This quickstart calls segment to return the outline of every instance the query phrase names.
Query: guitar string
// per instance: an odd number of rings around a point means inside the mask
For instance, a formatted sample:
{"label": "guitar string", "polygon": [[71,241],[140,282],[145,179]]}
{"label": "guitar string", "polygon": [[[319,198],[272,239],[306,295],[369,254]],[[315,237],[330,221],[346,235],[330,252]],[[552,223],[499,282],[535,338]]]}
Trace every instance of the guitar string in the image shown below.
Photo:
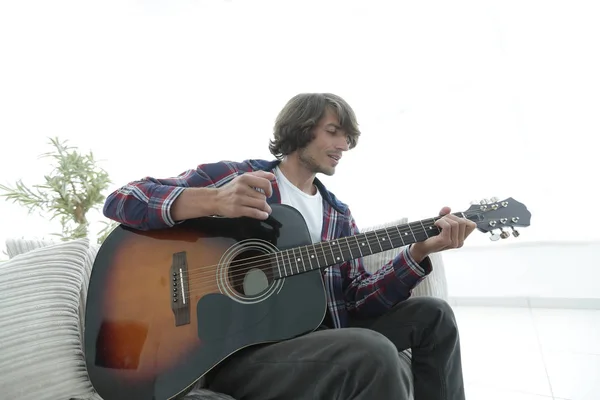
{"label": "guitar string", "polygon": [[[264,266],[275,269],[284,270],[288,266],[290,271],[294,270],[293,266],[289,266],[289,264],[298,263],[296,270],[302,269],[304,271],[312,270],[321,268],[313,268],[309,258],[307,263],[312,266],[307,270],[305,262],[302,266],[299,264],[303,259],[311,253],[310,246],[318,260],[320,252],[325,261],[332,258],[333,254],[329,255],[332,251],[341,251],[339,255],[343,257],[343,253],[347,247],[351,254],[362,246],[353,243],[358,239],[357,237],[350,243],[352,236],[337,239],[298,247],[294,249],[281,250],[274,253],[267,253],[252,257],[245,258],[236,263],[232,263],[232,266],[236,268],[236,272],[229,277],[233,279],[241,276],[245,276],[247,271],[258,266]],[[381,235],[389,237],[390,240],[400,239],[404,236],[419,235],[426,232],[428,228],[437,230],[436,235],[439,234],[439,228],[435,225],[406,229],[409,225],[399,225],[399,226],[385,228],[385,234],[381,231]],[[215,265],[197,267],[189,269],[186,275],[195,279],[204,275],[212,277],[214,273],[213,269],[219,264]],[[377,230],[358,234],[357,236],[364,236],[369,246],[381,246],[375,253],[382,252],[381,243],[382,242],[376,234]],[[341,239],[345,239],[346,244],[334,243]],[[300,255],[301,261],[297,261],[298,255],[294,255],[294,250]],[[280,260],[287,264],[283,267],[279,265]],[[339,249],[332,248],[337,245]],[[321,250],[317,247],[320,243]],[[402,226],[403,230],[398,233]],[[393,229],[392,234],[388,231]],[[338,262],[345,262],[343,259]],[[435,220],[435,217],[429,220]],[[287,275],[281,274],[283,277]]]}
{"label": "guitar string", "polygon": [[[355,236],[350,236],[333,240],[315,243],[297,247],[293,249],[279,250],[273,253],[264,253],[257,256],[245,258],[231,264],[231,267],[234,267],[236,272],[229,276],[233,279],[241,276],[245,276],[247,271],[253,268],[262,267],[276,268],[280,271],[287,272],[286,267],[289,266],[291,272],[295,269],[288,264],[297,263],[297,271],[301,268],[305,273],[309,270],[319,269],[322,267],[313,268],[311,260],[305,257],[311,254],[311,247],[316,257],[317,264],[321,254],[326,262],[336,256],[332,253],[340,251],[339,255],[343,257],[343,253],[348,249],[352,255],[358,249],[361,254],[359,243],[355,243],[359,239],[356,237],[354,241],[350,240]],[[412,235],[416,240],[416,235],[426,234],[427,229],[420,228],[399,232],[397,228],[391,234],[386,230],[386,233],[380,232],[380,235],[386,236],[393,241],[398,239],[402,240],[404,246],[406,245],[402,239],[403,235],[409,237]],[[373,231],[368,231],[364,237],[369,248],[370,254],[378,253],[384,251],[380,243],[386,241],[385,236],[382,241]],[[203,275],[212,276],[215,268],[218,264],[213,265],[203,266],[189,269],[186,276],[194,278],[202,277]],[[433,224],[430,228],[437,231],[435,235],[440,233],[439,228]],[[371,252],[371,246],[380,246],[375,252]],[[312,266],[306,269],[306,262],[299,264],[303,260],[308,260],[308,264]],[[335,243],[344,238],[345,244]],[[334,262],[329,265],[345,262],[345,260],[339,260],[339,262]],[[286,266],[279,266],[280,259]],[[299,253],[300,261],[298,261],[298,254],[294,254],[294,250]],[[387,229],[394,229],[394,226]],[[320,244],[321,249],[317,248]],[[281,274],[283,277],[288,275]],[[358,258],[361,256],[351,257]],[[400,247],[400,245],[394,247]]]}
{"label": "guitar string", "polygon": [[[349,247],[353,251],[360,249],[361,246],[355,243],[359,238],[357,237],[353,240],[354,236],[349,236],[297,247],[291,249],[279,250],[274,253],[268,253],[242,259],[238,262],[233,264],[238,273],[231,276],[232,278],[240,276],[245,276],[247,271],[258,266],[270,266],[273,261],[278,262],[281,260],[288,263],[294,263],[298,257],[293,255],[294,251],[299,252],[302,258],[311,253],[310,247],[312,247],[316,256],[320,252],[325,259],[333,257],[332,251],[340,251],[333,246],[342,246],[338,243],[341,238],[349,244],[344,244],[342,252]],[[401,241],[404,236],[409,237],[419,235],[428,231],[422,228],[403,231],[404,234],[399,233],[395,227],[389,227],[385,229],[394,229],[394,232],[380,233],[385,236],[385,240],[389,236],[391,240],[400,238]],[[198,278],[198,275],[203,275],[208,269],[208,275],[212,275],[213,269],[220,264],[190,268],[189,267],[187,275],[189,277]],[[374,230],[369,232],[361,233],[355,236],[364,236],[368,246],[379,245],[380,241]],[[433,225],[430,228],[438,230],[437,226]],[[380,248],[376,253],[382,251]],[[320,250],[317,246],[321,246]],[[324,252],[328,252],[326,256]],[[247,260],[255,260],[250,262]]]}
{"label": "guitar string", "polygon": [[[270,253],[261,255],[262,260],[258,262],[259,266],[269,267],[273,272],[277,268],[279,268],[279,262],[281,260],[288,265],[295,262],[295,260],[288,256],[286,261],[283,257],[277,257],[275,253]],[[246,275],[245,271],[241,273],[235,273],[229,276],[228,279],[234,286],[240,285],[242,279],[240,279]],[[193,294],[203,292],[204,290],[200,288],[193,288],[193,283],[188,281],[188,289],[183,292],[189,297]],[[212,278],[216,275],[214,270],[209,271],[204,271],[199,274],[195,274],[192,279],[199,279],[211,277]],[[292,275],[282,275],[278,277],[273,274],[267,274],[268,277],[274,280],[284,278]],[[306,272],[317,270],[323,268],[302,268],[298,263],[298,270],[302,270]],[[331,259],[332,255],[327,256],[325,255],[326,249],[321,245],[321,253],[327,262],[327,258]],[[293,267],[289,266],[287,270],[285,270],[285,267],[281,267],[284,271],[295,271]],[[377,241],[369,244],[375,246],[381,242]],[[354,246],[351,253],[355,250],[359,248],[358,246]],[[249,268],[243,268],[243,270],[248,271],[254,267]],[[395,238],[400,237],[396,233]],[[318,257],[316,252],[317,262],[318,264]],[[339,263],[345,262],[343,259]],[[277,266],[273,266],[273,262],[274,262]],[[245,265],[247,263],[241,263],[241,265]],[[356,259],[361,257],[352,257]],[[301,251],[301,254],[306,255],[305,254]],[[302,246],[305,247],[312,245]]]}
{"label": "guitar string", "polygon": [[[412,222],[409,224],[404,224],[360,233],[355,236],[363,236],[369,240],[374,239],[375,243],[379,243],[376,232],[385,231],[386,236],[390,235],[389,230],[393,230],[392,234],[395,239],[413,235],[425,233],[430,228],[435,229],[439,229],[436,225],[432,224],[425,227],[422,222],[435,221],[442,217],[435,217],[433,218],[425,219],[419,222]],[[261,263],[265,257],[275,256],[277,253],[268,253],[242,259],[245,263],[236,264],[236,267]],[[322,249],[327,244],[331,246],[332,243],[340,239],[349,239],[355,237],[353,236],[349,236],[297,247],[295,249],[304,249],[313,246],[321,245]],[[188,274],[191,276],[195,272],[206,269],[211,269],[219,265],[217,264],[213,265],[197,267],[188,269]],[[291,251],[294,249],[286,249],[288,250],[278,250],[278,254]],[[477,214],[465,214],[465,216],[470,217]],[[418,224],[417,228],[408,225]],[[250,260],[257,260],[252,262],[247,262]],[[353,249],[355,250],[361,246],[358,246]],[[367,234],[372,237],[368,239]]]}
{"label": "guitar string", "polygon": [[[189,281],[189,287],[183,292],[189,297],[196,293],[201,293],[206,291],[206,289],[196,288],[191,287],[193,283]],[[227,278],[231,285],[236,286],[242,283],[241,280],[236,282],[237,278],[241,278],[247,274],[243,273],[233,274]],[[270,274],[266,273],[267,277],[273,280],[276,280],[295,275],[296,274],[285,275],[281,275],[278,277],[272,273]],[[215,271],[211,270],[212,271],[206,271],[209,273],[199,274],[204,276],[195,276],[195,278],[214,277]],[[272,253],[260,255],[267,260],[273,261],[272,258],[276,254]],[[274,272],[275,268],[270,261],[265,264],[261,264],[264,266],[268,266],[270,268],[269,270]],[[311,268],[307,269],[303,267],[304,272],[308,272],[320,269],[327,268],[325,267]],[[288,257],[288,265],[295,261]],[[331,264],[330,265],[340,264],[338,263],[346,262],[346,260],[341,260],[340,262]],[[279,261],[276,256],[275,262],[278,266]],[[301,269],[298,263],[297,271]],[[293,267],[290,266],[290,271],[294,272],[293,271]],[[381,250],[374,253],[382,252],[387,250]],[[323,247],[322,248],[323,255],[325,251]],[[324,255],[325,260],[327,261],[327,256]],[[353,259],[359,258],[361,257],[353,257]],[[284,271],[287,272],[287,271],[284,266]],[[378,245],[381,242],[377,242]],[[247,268],[247,270],[251,268]],[[352,249],[355,250],[356,248]],[[271,285],[272,283],[268,284]]]}

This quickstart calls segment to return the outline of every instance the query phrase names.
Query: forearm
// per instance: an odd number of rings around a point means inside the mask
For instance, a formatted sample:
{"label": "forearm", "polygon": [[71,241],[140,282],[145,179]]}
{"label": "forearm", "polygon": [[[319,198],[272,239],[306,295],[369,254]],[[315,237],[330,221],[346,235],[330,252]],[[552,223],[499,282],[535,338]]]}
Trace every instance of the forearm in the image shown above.
{"label": "forearm", "polygon": [[177,222],[189,219],[215,215],[219,214],[218,207],[218,189],[214,188],[186,188],[177,198],[172,204],[170,212],[173,220]]}
{"label": "forearm", "polygon": [[416,243],[410,246],[409,250],[411,255],[413,259],[416,263],[420,263],[429,255]]}

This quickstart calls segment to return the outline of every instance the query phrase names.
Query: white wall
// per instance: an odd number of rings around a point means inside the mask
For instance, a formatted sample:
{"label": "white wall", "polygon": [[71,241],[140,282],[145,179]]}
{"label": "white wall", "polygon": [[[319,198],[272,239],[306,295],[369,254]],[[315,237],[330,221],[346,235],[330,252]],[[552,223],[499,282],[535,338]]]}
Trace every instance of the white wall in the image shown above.
{"label": "white wall", "polygon": [[[511,196],[527,205],[535,219],[524,240],[600,240],[600,233],[572,199],[596,198],[597,187],[591,185],[597,165],[596,135],[600,130],[600,82],[598,49],[600,3],[588,1],[550,2],[537,0],[392,2],[385,0],[330,0],[177,1],[155,0],[150,2],[111,0],[99,2],[30,0],[0,2],[0,38],[0,76],[0,183],[11,184],[22,178],[27,185],[41,183],[50,169],[48,160],[36,158],[48,150],[47,137],[57,135],[84,151],[93,150],[114,181],[107,193],[130,180],[145,176],[168,177],[204,162],[252,157],[271,157],[266,148],[276,114],[292,94],[308,91],[331,91],[346,97],[357,113],[363,133],[359,146],[344,157],[335,176],[323,178],[336,195],[350,204],[360,226],[374,225],[399,216],[430,217],[446,204],[459,212],[473,199]],[[46,235],[56,230],[45,218],[27,217],[18,206],[0,199],[0,243],[10,236]],[[564,223],[567,234],[556,228],[556,214],[573,215]]]}
{"label": "white wall", "polygon": [[454,297],[485,297],[595,299],[600,299],[600,241],[572,242],[511,243],[498,246],[492,245],[483,247],[477,246],[467,247],[457,250],[444,251],[443,255],[449,288],[449,296]]}
{"label": "white wall", "polygon": [[[50,165],[36,156],[49,150],[46,137],[58,135],[84,151],[93,150],[114,181],[107,193],[130,180],[145,176],[168,177],[203,162],[269,156],[266,147],[275,114],[290,96],[303,91],[333,91],[352,103],[364,133],[359,146],[345,156],[335,177],[323,179],[341,200],[349,202],[361,228],[406,216],[411,220],[432,217],[444,204],[463,211],[470,200],[493,196],[514,198],[526,204],[533,215],[532,224],[518,241],[490,244],[483,235],[474,235],[466,249],[444,253],[451,296],[599,297],[598,244],[531,245],[542,240],[600,240],[600,232],[587,216],[594,207],[577,200],[597,198],[598,188],[593,184],[598,166],[596,138],[600,128],[600,59],[596,56],[600,34],[600,2],[577,0],[567,2],[530,0],[393,2],[376,0],[298,1],[137,1],[107,0],[100,2],[30,0],[0,2],[0,52],[0,183],[11,184],[21,178],[28,184],[41,183]],[[59,225],[0,198],[0,252],[7,237],[48,237]],[[359,177],[372,170],[368,181]],[[90,214],[92,224],[102,217]]]}

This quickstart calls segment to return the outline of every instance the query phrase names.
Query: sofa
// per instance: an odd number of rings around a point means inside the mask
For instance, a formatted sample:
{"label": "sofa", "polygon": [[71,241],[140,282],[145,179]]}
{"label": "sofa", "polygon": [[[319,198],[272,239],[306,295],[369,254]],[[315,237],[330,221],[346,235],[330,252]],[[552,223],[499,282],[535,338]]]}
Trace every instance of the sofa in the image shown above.
{"label": "sofa", "polygon": [[[88,285],[93,263],[99,247],[86,239],[81,239],[63,242],[33,239],[9,239],[6,243],[9,260],[0,262],[0,357],[0,400],[104,400],[95,392],[87,375],[82,341],[84,329],[83,325]],[[432,254],[433,272],[413,290],[412,296],[434,296],[447,300],[447,287],[442,254]],[[204,387],[204,381],[200,379],[193,389],[185,395],[184,400],[235,400],[228,396],[212,392]],[[397,254],[401,249],[395,249],[365,257],[364,261],[368,270],[372,271],[382,265]],[[408,220],[404,218],[386,224],[363,229],[367,231],[404,223]],[[410,349],[400,355],[403,362],[410,363]]]}

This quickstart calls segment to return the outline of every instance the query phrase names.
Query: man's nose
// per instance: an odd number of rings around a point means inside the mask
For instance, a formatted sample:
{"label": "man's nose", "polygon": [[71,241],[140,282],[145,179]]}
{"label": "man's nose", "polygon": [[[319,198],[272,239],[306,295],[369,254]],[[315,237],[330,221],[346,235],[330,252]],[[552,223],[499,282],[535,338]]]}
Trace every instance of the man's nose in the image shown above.
{"label": "man's nose", "polygon": [[349,146],[348,139],[345,137],[343,137],[338,140],[336,148],[339,150],[343,151],[347,151],[349,150]]}

